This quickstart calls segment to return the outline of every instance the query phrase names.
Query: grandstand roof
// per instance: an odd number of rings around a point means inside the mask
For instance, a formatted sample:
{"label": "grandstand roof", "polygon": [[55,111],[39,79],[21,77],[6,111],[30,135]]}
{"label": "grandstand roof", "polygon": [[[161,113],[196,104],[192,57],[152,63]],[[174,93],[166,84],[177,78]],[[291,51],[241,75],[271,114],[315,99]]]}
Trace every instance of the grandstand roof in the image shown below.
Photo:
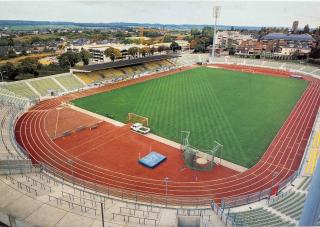
{"label": "grandstand roof", "polygon": [[90,72],[94,71],[103,70],[111,68],[115,68],[128,66],[140,64],[148,62],[164,60],[174,58],[180,57],[179,55],[173,54],[166,54],[162,55],[157,55],[139,58],[132,59],[126,60],[121,60],[113,62],[103,63],[99,64],[89,65],[78,67],[76,67],[72,68],[72,71],[85,72]]}
{"label": "grandstand roof", "polygon": [[269,33],[261,38],[261,40],[278,40],[280,39],[288,41],[315,41],[315,40],[311,35],[307,34],[292,34],[274,33]]}

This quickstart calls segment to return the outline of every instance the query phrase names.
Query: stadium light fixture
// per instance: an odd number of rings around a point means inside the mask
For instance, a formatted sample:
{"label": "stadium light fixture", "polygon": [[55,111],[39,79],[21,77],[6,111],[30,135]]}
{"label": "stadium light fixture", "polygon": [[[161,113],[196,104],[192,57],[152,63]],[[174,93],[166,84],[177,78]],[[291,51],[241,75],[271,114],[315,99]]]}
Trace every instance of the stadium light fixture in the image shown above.
{"label": "stadium light fixture", "polygon": [[216,36],[216,31],[217,21],[220,16],[221,6],[214,6],[213,9],[214,26],[213,36],[213,40],[211,56],[211,63],[213,63],[214,59],[215,55],[214,57],[215,53],[213,52],[215,52]]}

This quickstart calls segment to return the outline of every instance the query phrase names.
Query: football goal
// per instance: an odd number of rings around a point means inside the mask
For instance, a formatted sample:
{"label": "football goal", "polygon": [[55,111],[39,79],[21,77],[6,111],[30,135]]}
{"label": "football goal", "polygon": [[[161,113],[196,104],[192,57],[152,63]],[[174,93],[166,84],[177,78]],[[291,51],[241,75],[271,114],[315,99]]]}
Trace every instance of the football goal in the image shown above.
{"label": "football goal", "polygon": [[141,116],[137,114],[132,113],[128,113],[128,116],[127,123],[140,123],[145,126],[149,126],[149,119],[147,117]]}
{"label": "football goal", "polygon": [[212,149],[208,150],[201,150],[190,145],[189,140],[190,132],[188,131],[182,131],[181,134],[181,149],[183,153],[184,163],[185,161],[186,166],[194,170],[198,170],[207,171],[211,170],[215,165],[218,160],[215,160],[215,158],[219,154],[221,158],[221,155],[223,149],[223,145],[222,145],[216,141],[213,141]]}

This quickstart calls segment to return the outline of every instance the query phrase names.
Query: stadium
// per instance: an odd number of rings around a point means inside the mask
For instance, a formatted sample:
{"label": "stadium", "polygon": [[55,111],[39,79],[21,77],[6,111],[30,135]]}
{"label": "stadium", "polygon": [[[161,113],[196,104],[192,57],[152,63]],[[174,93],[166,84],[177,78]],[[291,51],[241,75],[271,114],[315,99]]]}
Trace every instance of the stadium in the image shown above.
{"label": "stadium", "polygon": [[[167,54],[72,68],[70,73],[0,84],[1,110],[1,194],[9,192],[7,197],[1,199],[2,204],[22,207],[19,213],[8,215],[8,220],[13,217],[16,223],[47,226],[56,218],[62,218],[61,226],[74,225],[78,226],[101,225],[101,220],[109,226],[241,226],[294,226],[298,225],[308,193],[309,186],[317,164],[319,147],[319,123],[318,118],[320,69],[310,66],[272,61],[223,57],[217,57],[209,64],[209,54]],[[132,123],[139,123],[151,129],[151,133],[143,134],[131,130]],[[45,219],[44,212],[51,212],[53,217]],[[26,216],[28,209],[33,211]]]}

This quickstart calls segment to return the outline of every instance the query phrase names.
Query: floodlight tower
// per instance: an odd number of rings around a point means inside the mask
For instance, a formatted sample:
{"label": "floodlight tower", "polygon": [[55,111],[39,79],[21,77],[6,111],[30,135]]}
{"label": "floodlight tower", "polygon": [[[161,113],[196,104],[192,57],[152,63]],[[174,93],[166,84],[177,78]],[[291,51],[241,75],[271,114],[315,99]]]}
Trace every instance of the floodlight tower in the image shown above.
{"label": "floodlight tower", "polygon": [[214,59],[216,39],[216,31],[217,21],[220,15],[221,6],[214,6],[213,9],[213,16],[215,21],[214,22],[213,40],[213,41],[211,57],[210,60],[212,64],[214,60]]}

